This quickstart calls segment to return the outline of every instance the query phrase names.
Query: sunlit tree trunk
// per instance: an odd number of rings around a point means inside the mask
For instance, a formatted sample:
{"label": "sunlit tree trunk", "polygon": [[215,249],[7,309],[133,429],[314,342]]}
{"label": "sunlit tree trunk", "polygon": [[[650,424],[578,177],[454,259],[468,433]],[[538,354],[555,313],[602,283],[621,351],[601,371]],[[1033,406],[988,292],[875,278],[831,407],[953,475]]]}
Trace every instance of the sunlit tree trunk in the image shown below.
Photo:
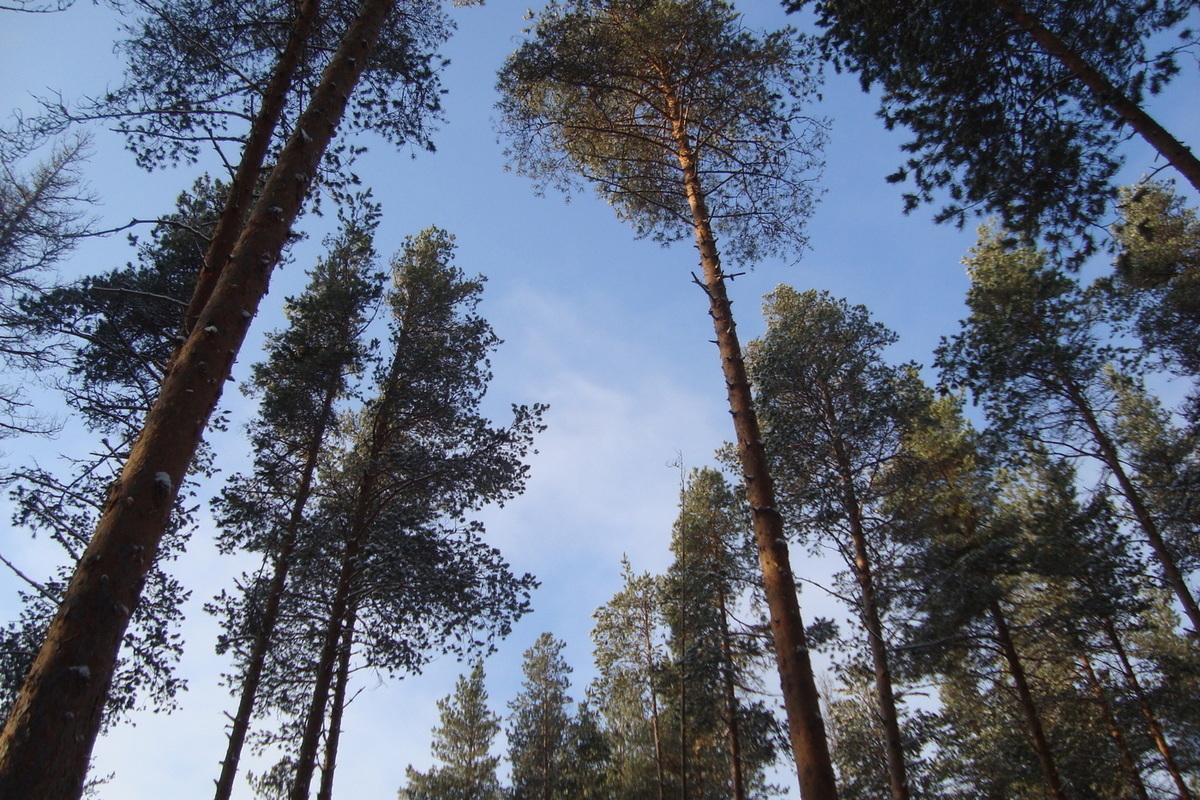
{"label": "sunlit tree trunk", "polygon": [[695,157],[678,102],[668,94],[667,103],[672,122],[679,163],[683,173],[683,185],[691,211],[703,277],[700,285],[708,297],[735,431],[738,456],[741,463],[770,616],[777,665],[801,791],[804,800],[836,800],[837,790],[814,678],[787,545],[749,383],[725,285],[723,273]]}

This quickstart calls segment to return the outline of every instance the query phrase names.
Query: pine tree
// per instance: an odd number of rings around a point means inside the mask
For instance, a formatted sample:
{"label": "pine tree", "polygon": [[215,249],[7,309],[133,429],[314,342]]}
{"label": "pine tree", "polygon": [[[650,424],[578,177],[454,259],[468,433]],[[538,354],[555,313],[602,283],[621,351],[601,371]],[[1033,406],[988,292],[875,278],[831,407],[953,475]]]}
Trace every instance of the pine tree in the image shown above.
{"label": "pine tree", "polygon": [[809,798],[834,798],[837,794],[789,558],[733,319],[716,237],[721,237],[726,257],[748,263],[803,246],[803,222],[813,202],[809,180],[825,130],[799,107],[816,89],[811,57],[790,30],[758,37],[742,28],[732,7],[720,0],[660,0],[551,3],[535,20],[531,37],[507,60],[500,77],[502,127],[510,139],[514,167],[545,185],[564,186],[589,182],[640,235],[668,241],[694,237],[704,278],[698,280],[708,299],[754,525],[780,677],[802,792]]}
{"label": "pine tree", "polygon": [[668,756],[678,780],[679,797],[702,798],[732,797],[741,800],[763,792],[763,771],[774,762],[774,720],[760,702],[746,701],[745,692],[754,688],[763,653],[753,633],[735,620],[753,578],[752,533],[744,510],[722,474],[709,467],[692,471],[681,489],[680,509],[672,534],[673,561],[664,578],[664,616],[669,632],[667,644],[671,661],[660,670],[659,682],[663,685],[668,736]]}
{"label": "pine tree", "polygon": [[[1115,193],[1111,180],[1122,163],[1117,150],[1131,128],[1195,186],[1200,189],[1200,159],[1143,110],[1144,92],[1156,93],[1180,72],[1174,48],[1153,56],[1148,51],[1152,37],[1182,26],[1193,7],[1187,0],[1100,3],[1033,0],[980,0],[968,3],[925,0],[915,5],[837,0],[783,0],[789,11],[813,6],[835,63],[858,72],[864,90],[880,88],[880,115],[889,129],[901,125],[914,135],[902,148],[913,156],[889,181],[913,180],[913,191],[905,196],[907,210],[932,200],[936,191],[946,188],[951,202],[936,217],[961,223],[973,211],[1000,215],[1006,227],[1030,235],[1041,229],[1057,239],[1071,233],[1091,241],[1090,229]],[[1178,31],[1185,42],[1191,35],[1187,28]]]}
{"label": "pine tree", "polygon": [[880,478],[887,465],[898,457],[903,432],[928,399],[912,365],[892,366],[885,363],[882,351],[897,340],[895,334],[870,318],[867,310],[813,291],[801,293],[782,285],[766,298],[767,332],[748,347],[750,373],[755,385],[764,428],[779,478],[779,493],[790,520],[802,537],[832,544],[843,556],[854,580],[851,590],[871,661],[888,766],[888,783],[892,800],[907,800],[910,792],[896,693],[887,651],[890,634],[884,627],[887,608],[887,552],[894,545],[879,507],[884,498]]}
{"label": "pine tree", "polygon": [[622,587],[609,601],[594,612],[595,626],[592,632],[594,660],[598,674],[590,691],[597,709],[602,716],[610,751],[610,779],[616,795],[634,800],[663,800],[667,793],[667,775],[665,769],[663,703],[658,677],[667,658],[662,579],[647,573],[635,574],[627,557],[622,559]]}
{"label": "pine tree", "polygon": [[1140,487],[1103,412],[1113,398],[1103,378],[1112,354],[1101,338],[1099,310],[1083,294],[1078,285],[1041,252],[985,229],[967,261],[972,284],[966,301],[971,315],[962,323],[963,332],[939,346],[937,360],[947,383],[959,383],[971,389],[984,405],[997,430],[1012,443],[1028,439],[1070,454],[1086,453],[1110,471],[1113,482],[1146,539],[1163,574],[1164,582],[1175,594],[1194,630],[1200,630],[1200,608],[1180,569],[1177,555],[1164,537],[1158,513]]}
{"label": "pine tree", "polygon": [[[264,554],[268,575],[265,593],[243,602],[244,614],[254,615],[222,636],[219,651],[232,646],[239,657],[240,702],[232,723],[216,797],[229,798],[279,612],[319,464],[329,440],[336,432],[337,402],[346,396],[351,378],[364,368],[367,346],[361,339],[381,293],[382,275],[373,274],[375,255],[372,244],[373,214],[368,207],[364,219],[345,218],[340,233],[326,241],[327,255],[313,269],[307,291],[284,306],[291,326],[268,338],[266,361],[256,366],[246,392],[261,396],[260,413],[249,429],[256,456],[253,475],[231,477],[217,506],[223,549],[245,549]],[[246,583],[248,592],[260,588],[253,575]]]}
{"label": "pine tree", "polygon": [[53,799],[77,797],[83,787],[89,756],[101,723],[101,714],[129,614],[138,605],[144,580],[157,555],[175,499],[238,352],[326,150],[382,29],[394,8],[394,0],[366,0],[350,22],[266,182],[197,321],[173,361],[140,434],[108,496],[102,516],[0,735],[0,793]]}
{"label": "pine tree", "polygon": [[499,757],[490,754],[495,737],[500,729],[499,717],[488,709],[482,662],[477,660],[469,676],[461,676],[456,684],[453,694],[437,702],[441,722],[433,731],[432,755],[442,764],[423,774],[409,765],[407,772],[407,785],[399,791],[400,800],[498,800],[502,796],[496,773]]}
{"label": "pine tree", "polygon": [[[545,407],[514,406],[512,423],[496,428],[478,411],[491,377],[488,358],[499,342],[487,321],[477,314],[483,278],[468,279],[453,262],[453,236],[435,227],[412,238],[393,262],[394,287],[387,298],[393,316],[389,358],[375,371],[375,393],[351,429],[346,455],[326,479],[318,525],[328,526],[300,581],[307,618],[320,621],[301,734],[297,743],[292,798],[306,800],[316,764],[321,734],[330,715],[330,693],[343,638],[349,636],[364,662],[389,674],[418,668],[435,652],[469,653],[488,648],[493,637],[507,635],[513,622],[528,610],[529,595],[536,582],[530,575],[514,576],[498,551],[482,542],[482,524],[466,520],[466,514],[492,502],[501,503],[522,491],[528,467],[523,463]],[[364,633],[356,640],[352,632],[358,624]]]}
{"label": "pine tree", "polygon": [[573,755],[569,746],[572,721],[570,713],[569,676],[572,670],[561,654],[566,645],[547,632],[542,634],[525,653],[522,667],[524,678],[521,691],[509,704],[510,713],[506,730],[512,774],[511,796],[515,800],[561,800],[569,796],[569,762]]}

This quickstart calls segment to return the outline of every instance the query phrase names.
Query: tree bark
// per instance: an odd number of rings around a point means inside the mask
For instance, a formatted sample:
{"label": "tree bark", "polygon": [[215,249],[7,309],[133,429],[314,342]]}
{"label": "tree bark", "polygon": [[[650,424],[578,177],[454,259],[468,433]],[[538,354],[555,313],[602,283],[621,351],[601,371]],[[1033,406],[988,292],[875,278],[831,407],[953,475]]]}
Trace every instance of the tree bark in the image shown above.
{"label": "tree bark", "polygon": [[1196,190],[1200,192],[1200,160],[1184,145],[1086,61],[1060,38],[1048,29],[1034,16],[1025,11],[1019,2],[1012,0],[995,0],[997,8],[1008,15],[1021,27],[1026,30],[1045,51],[1056,58],[1079,78],[1093,93],[1097,101],[1106,106],[1123,120],[1186,178]]}
{"label": "tree bark", "polygon": [[199,320],[163,380],[161,390],[118,480],[113,483],[98,527],[75,572],[42,647],[0,733],[0,797],[4,800],[63,800],[80,796],[121,641],[160,543],[175,496],[267,286],[272,271],[369,54],[396,0],[366,0],[313,94],[251,214]]}
{"label": "tree bark", "polygon": [[1163,759],[1164,765],[1171,776],[1181,800],[1193,800],[1194,796],[1189,787],[1167,741],[1164,731],[1145,694],[1129,659],[1116,627],[1111,618],[1105,617],[1101,620],[1106,633],[1121,664],[1123,673],[1136,699],[1157,748]]}
{"label": "tree bark", "polygon": [[207,303],[217,280],[229,259],[248,213],[267,153],[280,119],[319,10],[319,0],[304,0],[299,4],[287,44],[279,58],[263,96],[259,112],[255,117],[230,187],[226,202],[211,239],[190,301],[184,316],[184,334],[189,334]]}
{"label": "tree bark", "polygon": [[345,707],[349,676],[349,668],[354,642],[354,630],[356,619],[355,610],[351,609],[343,632],[338,662],[329,726],[327,731],[320,783],[316,800],[332,800],[333,783],[342,722]]}
{"label": "tree bark", "polygon": [[1024,669],[1012,639],[1009,628],[998,600],[989,602],[989,609],[996,631],[998,643],[1016,687],[1020,706],[1025,718],[1032,745],[1042,770],[1047,795],[1055,800],[1066,800],[1058,773]]}
{"label": "tree bark", "polygon": [[776,507],[774,488],[756,415],[752,395],[726,289],[725,280],[698,171],[697,161],[677,98],[665,93],[685,190],[693,222],[703,281],[698,281],[708,296],[736,437],[768,606],[777,664],[801,793],[804,800],[837,800],[837,789],[823,722],[781,516]]}
{"label": "tree bark", "polygon": [[323,400],[322,413],[308,445],[301,479],[286,528],[282,533],[277,552],[274,557],[274,569],[263,612],[259,631],[253,642],[242,683],[239,705],[230,730],[226,754],[218,781],[214,800],[230,800],[241,754],[252,715],[267,654],[278,618],[279,610],[295,545],[297,531],[310,494],[314,474],[338,392],[336,383],[331,383]]}

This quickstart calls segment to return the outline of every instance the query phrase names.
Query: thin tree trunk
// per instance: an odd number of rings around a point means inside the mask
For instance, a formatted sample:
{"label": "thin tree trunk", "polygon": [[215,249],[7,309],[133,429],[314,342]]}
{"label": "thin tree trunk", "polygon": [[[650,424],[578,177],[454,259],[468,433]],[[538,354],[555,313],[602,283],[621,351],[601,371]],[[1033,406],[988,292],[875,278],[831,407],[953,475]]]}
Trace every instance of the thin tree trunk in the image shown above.
{"label": "thin tree trunk", "polygon": [[1107,107],[1127,123],[1169,163],[1176,169],[1200,192],[1200,160],[1185,146],[1085,60],[1054,33],[1050,31],[1034,16],[1025,11],[1020,3],[1013,0],[995,0],[996,6],[1030,34],[1038,44],[1070,70],[1090,89],[1098,102]]}
{"label": "thin tree trunk", "polygon": [[1017,690],[1020,706],[1025,717],[1032,745],[1042,770],[1047,794],[1054,800],[1065,800],[1057,768],[1042,725],[1040,716],[1030,690],[1024,669],[1012,639],[1010,631],[999,602],[994,600],[989,603],[989,610],[993,620],[1002,654],[1007,664]]}
{"label": "thin tree trunk", "polygon": [[348,101],[395,0],[365,0],[284,149],[196,325],[163,380],[161,390],[118,480],[113,483],[101,518],[0,735],[0,799],[63,800],[80,796],[118,652],[132,611],[139,600],[146,573],[154,561],[174,499],[266,288],[272,271]]}
{"label": "thin tree trunk", "polygon": [[1119,725],[1105,691],[1081,642],[1077,642],[1083,675],[1102,712],[1109,735],[1116,747],[1121,764],[1128,777],[1133,794],[1140,800],[1149,800],[1145,784],[1127,742]]}
{"label": "thin tree trunk", "polygon": [[727,718],[727,731],[729,746],[732,800],[746,800],[741,749],[738,701],[735,692],[735,681],[731,638],[725,588],[723,583],[718,590],[718,609],[721,621],[721,646],[723,661],[723,687]]}
{"label": "thin tree trunk", "polygon": [[216,789],[215,800],[227,800],[231,797],[241,753],[252,716],[266,657],[277,622],[282,597],[296,542],[296,536],[311,489],[314,473],[338,391],[335,383],[331,383],[323,400],[322,411],[308,446],[301,478],[286,527],[281,536],[278,550],[274,559],[274,569],[260,623],[260,628],[253,642],[242,683],[238,709],[230,731],[226,754]]}
{"label": "thin tree trunk", "polygon": [[1124,646],[1111,618],[1105,617],[1101,620],[1106,633],[1121,664],[1123,673],[1133,692],[1157,748],[1182,800],[1193,800],[1193,796],[1169,745],[1162,727],[1145,694],[1136,673],[1131,664]]}
{"label": "thin tree trunk", "polygon": [[1072,402],[1083,418],[1084,422],[1101,453],[1102,460],[1111,471],[1125,499],[1146,536],[1163,570],[1168,586],[1172,589],[1182,606],[1196,633],[1200,635],[1200,609],[1184,578],[1170,549],[1163,537],[1156,521],[1146,505],[1141,493],[1128,475],[1116,446],[1101,426],[1089,402],[1074,381],[1063,379],[1062,383]]}
{"label": "thin tree trunk", "polygon": [[649,677],[654,661],[654,654],[651,638],[652,622],[649,609],[644,607],[646,612],[643,621],[643,637],[645,642],[649,697],[651,705],[651,720],[654,750],[658,800],[664,800],[665,790],[662,744],[660,726],[660,718],[656,692],[653,681]]}
{"label": "thin tree trunk", "polygon": [[211,239],[190,301],[184,316],[184,334],[190,333],[210,297],[217,280],[229,259],[248,213],[269,147],[279,122],[319,10],[319,0],[303,0],[298,7],[288,41],[277,62],[267,87],[262,96],[260,109],[254,120],[231,184],[226,202]]}
{"label": "thin tree trunk", "polygon": [[696,160],[676,97],[666,96],[685,190],[693,221],[703,278],[698,281],[708,297],[736,435],[737,447],[753,521],[754,533],[769,611],[777,665],[802,797],[806,800],[837,800],[837,789],[806,638],[781,517],[777,509],[774,489],[729,301]]}
{"label": "thin tree trunk", "polygon": [[[853,480],[850,461],[842,440],[834,438],[834,451],[843,497],[843,503],[849,524],[854,556],[852,567],[860,592],[862,622],[867,632],[868,644],[871,653],[878,708],[884,732],[884,742],[888,768],[889,788],[893,800],[908,800],[909,793],[902,739],[892,680],[870,556],[863,523],[861,506]],[[822,414],[832,429],[836,428],[837,416],[826,386],[822,384],[819,388],[823,405]]]}
{"label": "thin tree trunk", "polygon": [[352,608],[349,612],[342,636],[341,646],[338,656],[338,665],[329,725],[326,736],[325,748],[317,800],[332,800],[333,783],[338,749],[344,713],[349,676],[349,668],[352,654],[356,619],[356,611]]}
{"label": "thin tree trunk", "polygon": [[345,622],[351,610],[352,595],[359,568],[358,560],[368,537],[371,513],[379,477],[382,473],[381,458],[391,441],[388,419],[395,401],[395,391],[401,375],[405,328],[402,324],[386,380],[382,388],[380,400],[372,415],[367,458],[358,484],[346,540],[314,680],[304,731],[296,759],[296,769],[290,796],[292,800],[308,800],[339,645]]}

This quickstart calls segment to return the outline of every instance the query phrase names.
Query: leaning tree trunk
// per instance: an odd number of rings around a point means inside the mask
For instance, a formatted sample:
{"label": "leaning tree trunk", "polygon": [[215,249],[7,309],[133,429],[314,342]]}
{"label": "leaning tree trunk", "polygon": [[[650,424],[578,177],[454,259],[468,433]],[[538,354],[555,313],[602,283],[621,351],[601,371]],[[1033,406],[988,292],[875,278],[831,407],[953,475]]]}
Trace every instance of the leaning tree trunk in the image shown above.
{"label": "leaning tree trunk", "polygon": [[342,636],[341,648],[338,655],[337,675],[325,744],[320,785],[318,791],[317,800],[332,800],[333,783],[349,679],[349,668],[353,650],[356,610],[352,607],[349,612]]}
{"label": "leaning tree trunk", "polygon": [[132,610],[139,600],[147,571],[154,562],[175,497],[270,279],[270,275],[352,93],[395,0],[365,0],[285,146],[198,321],[163,380],[160,393],[118,479],[113,483],[99,524],[71,580],[58,611],[0,735],[0,799],[63,800],[80,797],[118,653]]}
{"label": "leaning tree trunk", "polygon": [[1122,730],[1118,722],[1103,686],[1081,641],[1076,640],[1080,659],[1080,666],[1085,680],[1102,714],[1110,737],[1117,751],[1122,767],[1128,778],[1133,795],[1140,800],[1149,800],[1146,787],[1137,764]]}
{"label": "leaning tree trunk", "polygon": [[735,431],[739,459],[741,463],[768,607],[777,665],[802,797],[806,800],[837,800],[837,789],[804,628],[781,515],[777,509],[773,482],[765,453],[748,378],[732,312],[694,152],[677,99],[668,95],[667,102],[684,188],[690,208],[704,280],[698,281],[708,297]]}
{"label": "leaning tree trunk", "polygon": [[249,209],[273,137],[280,120],[319,11],[319,0],[304,0],[299,5],[287,43],[278,60],[262,98],[260,109],[253,122],[220,217],[213,233],[189,304],[184,316],[184,334],[191,332],[233,250]]}
{"label": "leaning tree trunk", "polygon": [[274,569],[257,633],[253,641],[242,684],[237,713],[233,719],[229,735],[226,754],[218,781],[214,800],[227,800],[231,797],[241,753],[252,716],[266,658],[278,619],[281,602],[295,546],[297,533],[310,494],[314,475],[328,425],[333,415],[333,405],[339,391],[335,380],[327,389],[322,405],[322,412],[311,435],[306,453],[301,478],[286,527],[282,533],[277,551],[274,555]]}
{"label": "leaning tree trunk", "polygon": [[1021,4],[1013,0],[995,0],[996,7],[1008,15],[1022,28],[1048,53],[1057,59],[1089,88],[1098,102],[1107,107],[1123,120],[1186,178],[1200,192],[1200,160],[1184,145],[1084,59],[1058,36],[1049,30],[1034,16],[1025,11]]}
{"label": "leaning tree trunk", "polygon": [[1063,378],[1062,384],[1099,450],[1103,462],[1109,468],[1117,482],[1119,488],[1147,539],[1162,569],[1168,585],[1177,597],[1196,633],[1200,635],[1200,606],[1187,584],[1174,556],[1162,535],[1157,522],[1147,506],[1142,494],[1129,475],[1115,443],[1101,425],[1091,405],[1080,387],[1068,378]]}
{"label": "leaning tree trunk", "polygon": [[1164,764],[1174,783],[1180,800],[1193,800],[1193,795],[1175,758],[1162,726],[1153,710],[1129,659],[1113,620],[1108,617],[1102,617],[1102,622],[1107,636],[1121,664],[1123,674],[1133,693]]}
{"label": "leaning tree trunk", "polygon": [[999,601],[994,600],[989,603],[989,611],[993,621],[1001,651],[1017,689],[1019,704],[1025,718],[1032,746],[1042,770],[1047,794],[1054,800],[1066,800],[1058,772],[1025,672]]}
{"label": "leaning tree trunk", "polygon": [[[871,653],[877,705],[883,729],[890,791],[893,800],[908,800],[909,792],[906,765],[892,679],[872,566],[858,493],[854,485],[850,460],[842,440],[835,438],[833,445],[845,510],[849,524],[854,559],[852,571],[859,586],[861,616],[868,640],[868,648]],[[823,414],[831,430],[836,430],[837,414],[826,385],[822,383],[819,387]]]}

